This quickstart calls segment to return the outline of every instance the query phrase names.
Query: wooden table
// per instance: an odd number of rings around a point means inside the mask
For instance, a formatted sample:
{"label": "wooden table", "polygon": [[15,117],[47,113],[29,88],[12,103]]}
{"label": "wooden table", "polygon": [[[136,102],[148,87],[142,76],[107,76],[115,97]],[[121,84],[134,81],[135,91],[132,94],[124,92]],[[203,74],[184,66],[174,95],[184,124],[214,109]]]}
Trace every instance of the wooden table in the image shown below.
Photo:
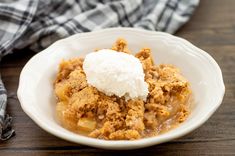
{"label": "wooden table", "polygon": [[231,154],[235,155],[235,15],[234,11],[235,4],[235,0],[201,0],[201,3],[199,7],[196,11],[190,22],[180,29],[176,35],[180,36],[187,39],[197,46],[211,54],[222,68],[226,89],[226,93],[222,105],[208,121],[201,127],[189,134],[177,140],[143,149],[127,151],[111,151],[93,148],[85,146],[74,144],[60,139],[47,133],[36,125],[22,110],[16,96],[16,92],[18,84],[19,75],[21,70],[24,65],[34,54],[26,49],[24,53],[18,53],[5,57],[1,64],[1,71],[3,80],[9,93],[8,112],[13,116],[14,120],[13,126],[16,131],[16,136],[8,141],[0,144],[0,155],[49,155],[65,155],[67,154],[74,155],[78,154],[83,155],[117,155],[121,154],[136,155],[146,154],[155,155],[172,155],[225,154]]}

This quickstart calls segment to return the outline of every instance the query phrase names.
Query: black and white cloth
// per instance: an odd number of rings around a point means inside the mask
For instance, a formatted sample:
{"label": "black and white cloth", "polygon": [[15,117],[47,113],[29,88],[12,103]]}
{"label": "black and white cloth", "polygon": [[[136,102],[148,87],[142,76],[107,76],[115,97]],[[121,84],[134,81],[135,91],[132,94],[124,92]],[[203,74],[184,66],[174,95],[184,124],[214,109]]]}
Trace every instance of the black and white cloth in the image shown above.
{"label": "black and white cloth", "polygon": [[[47,47],[52,43],[57,40],[74,34],[112,27],[133,27],[146,29],[156,31],[162,31],[170,33],[174,33],[181,26],[188,21],[196,7],[198,6],[200,0],[0,0],[0,60],[4,56],[10,53],[15,49],[20,49],[27,47],[33,51],[37,52]],[[0,78],[0,139],[5,140],[14,134],[14,130],[11,129],[10,124],[12,119],[5,112],[7,100],[7,93]]]}

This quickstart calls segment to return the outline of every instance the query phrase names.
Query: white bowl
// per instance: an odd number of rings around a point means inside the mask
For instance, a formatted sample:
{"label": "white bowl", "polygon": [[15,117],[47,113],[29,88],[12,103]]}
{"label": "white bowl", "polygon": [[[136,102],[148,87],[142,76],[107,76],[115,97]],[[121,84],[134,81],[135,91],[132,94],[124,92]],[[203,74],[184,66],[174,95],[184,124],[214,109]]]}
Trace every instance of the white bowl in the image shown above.
{"label": "white bowl", "polygon": [[[107,149],[136,149],[158,144],[180,137],[194,130],[208,120],[208,119],[221,104],[225,90],[221,71],[218,65],[212,57],[207,53],[193,45],[184,39],[160,32],[156,32],[130,28],[111,28],[87,33],[77,34],[62,40],[57,41],[48,48],[34,56],[25,66],[21,72],[18,93],[18,97],[22,107],[26,114],[37,124],[46,131],[56,136],[66,140],[80,144]],[[120,37],[124,38],[128,41],[128,45],[132,52],[136,52],[143,47],[148,47],[152,49],[154,59],[156,64],[163,63],[168,63],[173,64],[180,68],[184,76],[188,79],[191,84],[195,100],[195,104],[192,108],[189,118],[178,127],[164,134],[158,136],[132,141],[109,141],[96,139],[83,136],[74,133],[62,127],[55,118],[55,109],[56,103],[53,91],[53,81],[55,78],[59,64],[62,59],[67,59],[75,57],[82,57],[91,52],[96,48],[108,48]]]}

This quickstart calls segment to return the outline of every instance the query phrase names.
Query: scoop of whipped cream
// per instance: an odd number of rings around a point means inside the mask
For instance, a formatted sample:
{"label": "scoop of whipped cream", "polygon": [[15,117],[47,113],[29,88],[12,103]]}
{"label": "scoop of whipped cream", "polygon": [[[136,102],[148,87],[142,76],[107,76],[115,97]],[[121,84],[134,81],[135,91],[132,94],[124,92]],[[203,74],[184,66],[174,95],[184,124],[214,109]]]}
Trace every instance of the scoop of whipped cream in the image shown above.
{"label": "scoop of whipped cream", "polygon": [[148,86],[144,79],[145,76],[141,62],[137,58],[132,55],[108,49],[103,49],[96,52],[89,53],[85,58],[83,64],[83,68],[86,75],[87,83],[109,96],[114,95],[120,97],[124,96],[126,100],[139,98],[138,99],[146,100],[148,93]]}

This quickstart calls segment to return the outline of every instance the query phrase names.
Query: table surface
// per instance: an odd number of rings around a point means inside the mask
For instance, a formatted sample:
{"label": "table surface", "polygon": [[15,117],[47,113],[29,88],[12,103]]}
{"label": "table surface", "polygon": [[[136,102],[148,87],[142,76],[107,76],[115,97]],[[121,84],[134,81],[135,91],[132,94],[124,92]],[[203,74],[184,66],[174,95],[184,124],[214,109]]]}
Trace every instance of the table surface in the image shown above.
{"label": "table surface", "polygon": [[138,150],[122,151],[112,151],[93,148],[72,143],[62,140],[54,136],[49,134],[37,126],[22,110],[16,94],[20,72],[25,63],[35,54],[28,50],[5,57],[1,63],[1,71],[3,80],[9,93],[8,106],[8,113],[13,116],[13,127],[16,131],[16,136],[9,140],[0,144],[0,155],[54,155],[74,155],[78,154],[83,155],[110,155],[129,154],[139,155],[143,154],[158,155],[166,155],[219,154],[235,154],[235,69],[235,14],[234,12],[235,0],[201,0],[200,6],[198,8],[190,21],[179,30],[176,34],[177,36],[181,36],[207,52],[214,57],[222,69],[226,90],[225,96],[222,105],[206,123],[198,129],[183,137],[173,141],[166,143]]}

